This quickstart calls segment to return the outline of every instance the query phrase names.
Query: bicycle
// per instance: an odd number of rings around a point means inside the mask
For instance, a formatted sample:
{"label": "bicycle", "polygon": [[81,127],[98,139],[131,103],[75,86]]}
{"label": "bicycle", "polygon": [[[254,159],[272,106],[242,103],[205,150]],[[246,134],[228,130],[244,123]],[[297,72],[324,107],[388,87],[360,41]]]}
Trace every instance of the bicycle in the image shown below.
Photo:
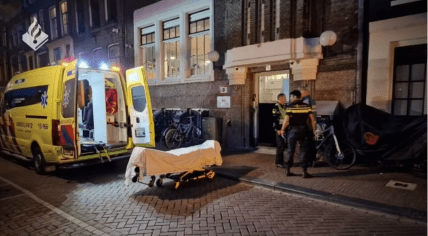
{"label": "bicycle", "polygon": [[163,136],[165,141],[165,145],[167,149],[171,149],[180,148],[184,142],[184,146],[189,146],[193,144],[198,144],[202,143],[202,133],[201,129],[194,124],[193,120],[193,116],[188,116],[182,124],[176,116],[173,120],[174,120],[173,125],[165,130]]}
{"label": "bicycle", "polygon": [[354,165],[357,157],[355,150],[351,147],[345,142],[339,142],[335,134],[333,125],[332,125],[326,129],[326,125],[317,125],[317,135],[314,137],[317,143],[316,147],[317,153],[317,161],[322,157],[328,164],[336,169],[340,170],[344,170],[348,169]]}

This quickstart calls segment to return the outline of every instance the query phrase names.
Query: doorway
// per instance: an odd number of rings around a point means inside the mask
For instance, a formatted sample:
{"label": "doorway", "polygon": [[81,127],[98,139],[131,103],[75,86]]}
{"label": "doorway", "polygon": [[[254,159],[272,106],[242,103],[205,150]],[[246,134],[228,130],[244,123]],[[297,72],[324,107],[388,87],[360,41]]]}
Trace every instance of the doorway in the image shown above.
{"label": "doorway", "polygon": [[254,138],[256,146],[276,146],[275,135],[273,127],[272,109],[277,100],[277,95],[280,93],[284,93],[287,98],[287,103],[289,98],[289,73],[288,69],[283,71],[279,71],[258,73],[254,75],[255,97],[253,104],[255,109],[254,116]]}

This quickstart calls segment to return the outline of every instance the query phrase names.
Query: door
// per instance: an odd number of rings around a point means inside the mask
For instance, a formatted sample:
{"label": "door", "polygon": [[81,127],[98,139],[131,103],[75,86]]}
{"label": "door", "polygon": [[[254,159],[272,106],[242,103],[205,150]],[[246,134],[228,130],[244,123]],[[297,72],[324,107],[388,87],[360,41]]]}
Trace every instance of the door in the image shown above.
{"label": "door", "polygon": [[64,71],[62,85],[60,88],[60,100],[58,98],[60,110],[60,123],[59,127],[60,139],[61,146],[63,147],[63,153],[64,157],[75,158],[76,160],[80,153],[80,145],[78,145],[78,126],[76,122],[77,110],[77,95],[76,97],[77,89],[77,72],[75,67],[75,63],[69,63]]}
{"label": "door", "polygon": [[288,102],[289,92],[289,71],[278,71],[274,72],[260,73],[255,75],[255,89],[256,93],[255,100],[255,106],[256,110],[254,119],[255,123],[254,131],[256,129],[255,136],[256,144],[264,146],[276,146],[275,133],[273,127],[273,123],[272,110],[273,106],[277,101],[277,95],[280,93],[285,93]]}
{"label": "door", "polygon": [[130,116],[131,130],[133,143],[138,146],[155,147],[154,126],[151,102],[150,97],[149,91],[147,83],[145,71],[143,67],[137,67],[126,71],[126,94],[127,98],[128,110]]}

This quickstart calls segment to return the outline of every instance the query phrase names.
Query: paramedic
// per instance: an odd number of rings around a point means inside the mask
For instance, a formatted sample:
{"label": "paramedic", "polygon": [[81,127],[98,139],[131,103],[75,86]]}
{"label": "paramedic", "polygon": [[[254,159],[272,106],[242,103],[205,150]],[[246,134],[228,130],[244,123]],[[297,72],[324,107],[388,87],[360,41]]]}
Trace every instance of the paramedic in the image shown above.
{"label": "paramedic", "polygon": [[89,97],[89,101],[87,105],[84,109],[83,114],[83,120],[82,120],[85,125],[87,130],[91,130],[94,129],[93,110],[92,94],[92,90],[93,89],[89,88],[88,97]]}
{"label": "paramedic", "polygon": [[[316,163],[316,143],[314,139],[314,134],[312,131],[310,124],[308,122],[307,129],[308,141],[307,150],[308,160],[310,164],[314,167]],[[309,105],[311,109],[313,116],[315,120],[317,119],[316,108],[316,103],[314,99],[310,96],[309,92],[306,88],[302,88],[300,89],[302,100],[302,102]]]}
{"label": "paramedic", "polygon": [[274,122],[273,123],[273,127],[275,132],[277,149],[276,150],[276,157],[275,162],[276,166],[281,168],[284,167],[284,156],[283,154],[286,147],[286,141],[282,136],[280,131],[286,114],[286,96],[284,93],[280,93],[277,97],[277,102],[274,106],[272,112]]}
{"label": "paramedic", "polygon": [[313,132],[315,132],[315,120],[312,114],[311,108],[300,100],[301,94],[299,90],[295,90],[290,93],[290,104],[286,111],[286,115],[281,130],[281,134],[284,134],[287,127],[290,127],[288,134],[288,150],[286,162],[286,176],[291,176],[295,175],[289,171],[293,163],[295,148],[298,140],[300,144],[300,163],[303,170],[303,178],[308,178],[313,177],[307,173],[308,159],[306,154],[308,138],[307,131],[308,119],[311,121],[310,124],[312,127]]}

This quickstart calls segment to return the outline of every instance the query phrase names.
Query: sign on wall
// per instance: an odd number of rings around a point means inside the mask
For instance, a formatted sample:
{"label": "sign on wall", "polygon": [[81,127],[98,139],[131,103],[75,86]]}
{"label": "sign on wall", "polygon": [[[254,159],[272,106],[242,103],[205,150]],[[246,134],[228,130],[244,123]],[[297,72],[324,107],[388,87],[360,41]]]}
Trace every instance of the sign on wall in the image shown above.
{"label": "sign on wall", "polygon": [[230,108],[230,96],[217,96],[217,108]]}

